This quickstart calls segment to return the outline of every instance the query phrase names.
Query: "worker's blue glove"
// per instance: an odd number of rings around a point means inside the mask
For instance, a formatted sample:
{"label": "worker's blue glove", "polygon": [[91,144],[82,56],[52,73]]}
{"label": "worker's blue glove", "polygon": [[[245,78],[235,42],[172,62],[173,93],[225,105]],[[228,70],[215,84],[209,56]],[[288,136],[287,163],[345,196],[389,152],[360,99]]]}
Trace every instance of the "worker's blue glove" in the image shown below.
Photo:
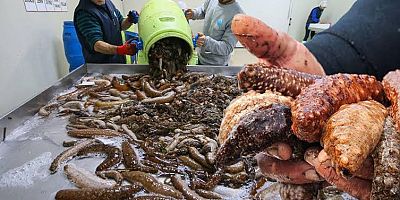
{"label": "worker's blue glove", "polygon": [[197,41],[199,37],[199,34],[196,34],[194,38],[193,37],[192,41],[195,49],[197,46]]}
{"label": "worker's blue glove", "polygon": [[130,12],[129,10],[128,17],[129,22],[136,24],[138,23],[139,17],[139,13],[137,11],[133,10],[131,10]]}

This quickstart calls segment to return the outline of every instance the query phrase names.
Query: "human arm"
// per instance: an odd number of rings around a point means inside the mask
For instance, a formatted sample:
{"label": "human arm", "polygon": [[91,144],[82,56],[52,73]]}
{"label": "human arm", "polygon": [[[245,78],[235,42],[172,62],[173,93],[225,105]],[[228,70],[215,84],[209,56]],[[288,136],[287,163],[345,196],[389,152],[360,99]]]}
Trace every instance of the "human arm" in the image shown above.
{"label": "human arm", "polygon": [[205,17],[206,11],[209,5],[210,1],[211,0],[206,0],[201,6],[194,9],[188,9],[185,11],[185,15],[187,19],[197,20],[200,19],[204,19]]}
{"label": "human arm", "polygon": [[121,24],[121,28],[122,30],[126,30],[130,28],[132,25],[132,23],[127,19],[129,18],[125,18],[125,20],[124,18]]}
{"label": "human arm", "polygon": [[109,44],[103,41],[100,40],[98,41],[94,44],[94,51],[104,54],[111,54],[109,55],[117,54],[117,46]]}
{"label": "human arm", "polygon": [[310,42],[306,43],[306,47],[308,48],[324,68],[327,74],[344,73],[370,74],[376,76],[379,80],[388,72],[398,68],[400,61],[400,48],[398,48],[400,44],[399,29],[395,27],[400,27],[400,12],[397,11],[400,6],[400,1],[370,0],[363,1],[356,1],[350,10],[334,25],[329,29],[316,35]]}
{"label": "human arm", "polygon": [[97,52],[104,54],[109,54],[114,55],[112,54],[125,55],[132,55],[136,54],[137,50],[136,45],[131,43],[127,42],[123,45],[117,46],[109,44],[103,41],[97,41],[94,46],[94,50]]}
{"label": "human arm", "polygon": [[128,55],[132,55],[136,53],[136,45],[126,44],[120,46],[112,45],[106,42],[104,42],[102,29],[100,24],[97,18],[86,12],[82,11],[77,13],[76,20],[77,27],[76,28],[83,37],[84,42],[88,45],[91,51],[100,53],[114,55],[112,54]]}
{"label": "human arm", "polygon": [[205,51],[213,53],[213,54],[226,56],[232,53],[234,47],[237,42],[237,40],[233,34],[231,28],[230,24],[226,29],[224,34],[221,40],[216,40],[213,38],[209,36],[205,36],[203,33],[199,33],[198,46],[202,46],[206,50]]}
{"label": "human arm", "polygon": [[103,41],[103,34],[100,23],[96,17],[84,11],[79,11],[81,12],[76,13],[76,27],[76,31],[82,35],[83,43],[88,45],[89,46],[89,50],[94,52],[95,51],[94,47],[96,42],[99,41]]}
{"label": "human arm", "polygon": [[[309,42],[304,45],[296,41],[288,35],[277,31],[257,20],[242,16],[236,17],[232,24],[232,28],[234,33],[242,44],[249,49],[249,51],[264,61],[268,63],[309,73],[318,74],[352,73],[373,75],[380,79],[388,72],[393,70],[399,67],[400,59],[400,47],[400,39],[398,30],[400,14],[397,9],[400,7],[400,1],[370,0],[356,1],[350,10],[333,26],[329,29],[318,34]],[[377,7],[382,11],[376,12]],[[280,37],[284,39],[276,39]]]}
{"label": "human arm", "polygon": [[117,10],[116,9],[116,14],[119,20],[121,28],[121,30],[125,30],[129,29],[132,25],[138,23],[139,15],[140,14],[136,11],[135,10],[129,11],[128,16],[127,18],[123,18],[123,17],[119,11]]}

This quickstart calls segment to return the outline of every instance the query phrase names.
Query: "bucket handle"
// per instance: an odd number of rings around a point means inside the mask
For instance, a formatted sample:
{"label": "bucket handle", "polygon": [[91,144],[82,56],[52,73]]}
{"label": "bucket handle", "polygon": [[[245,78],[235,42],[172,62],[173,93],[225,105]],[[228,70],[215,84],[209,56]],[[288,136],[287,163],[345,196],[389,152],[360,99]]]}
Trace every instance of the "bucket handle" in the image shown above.
{"label": "bucket handle", "polygon": [[171,22],[175,21],[175,18],[173,17],[161,17],[158,19],[162,22]]}

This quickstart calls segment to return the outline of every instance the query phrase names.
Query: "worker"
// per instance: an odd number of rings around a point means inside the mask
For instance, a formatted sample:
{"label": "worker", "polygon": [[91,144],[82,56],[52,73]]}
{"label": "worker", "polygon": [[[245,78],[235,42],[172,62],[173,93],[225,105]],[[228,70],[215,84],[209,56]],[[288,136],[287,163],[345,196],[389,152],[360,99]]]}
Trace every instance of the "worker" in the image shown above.
{"label": "worker", "polygon": [[212,65],[227,66],[232,52],[237,42],[237,40],[231,30],[231,22],[235,14],[243,13],[242,9],[236,0],[206,0],[203,5],[195,9],[188,9],[184,11],[187,19],[197,20],[200,19],[205,19],[204,22],[203,32],[199,32],[196,44],[198,48],[198,58],[199,56],[198,64],[203,65]]}
{"label": "worker", "polygon": [[321,1],[319,5],[319,6],[316,7],[312,9],[308,17],[305,28],[305,36],[303,40],[303,42],[307,41],[309,37],[310,33],[311,32],[311,39],[314,37],[315,33],[315,31],[311,31],[309,29],[310,24],[314,23],[318,23],[320,22],[320,18],[324,10],[327,6],[327,1]]}
{"label": "worker", "polygon": [[[264,32],[265,39],[257,38],[262,42],[270,44],[272,48],[276,42],[284,42],[280,45],[286,47],[285,51],[292,51],[295,53],[282,52],[274,58],[263,57],[262,59],[273,63],[282,64],[280,66],[299,70],[307,68],[306,72],[323,75],[341,73],[366,74],[372,75],[380,79],[390,71],[400,68],[400,1],[384,0],[360,0],[355,2],[349,11],[333,26],[320,34],[316,35],[314,39],[306,43],[305,46],[290,38],[283,40],[274,40],[269,36],[276,31],[268,28],[253,27],[242,34],[255,35],[255,30]],[[313,167],[316,163],[320,163],[324,165],[326,170],[330,171],[330,180],[342,188],[348,193],[352,195],[359,194],[370,194],[371,187],[361,187],[361,182],[365,180],[355,178],[342,180],[333,177],[340,177],[330,165],[329,159],[323,160],[317,158],[309,160],[309,163],[302,161],[297,162],[287,161],[287,170],[280,170],[280,174],[274,174],[274,177],[293,177],[294,174],[299,178],[306,179],[302,182],[315,182],[321,180],[320,176]],[[261,171],[267,176],[272,174],[270,166],[275,166],[272,162],[267,153],[263,153],[257,157]],[[277,144],[270,147],[265,147],[270,154],[275,158],[282,158],[279,152],[289,152],[286,147],[289,145]],[[248,47],[250,52],[256,52],[258,47],[255,45],[242,44]],[[282,164],[286,161],[275,159],[274,163],[284,168]],[[291,42],[295,49],[287,47]],[[302,60],[304,62],[293,62]],[[268,48],[264,51],[268,52]]]}
{"label": "worker", "polygon": [[86,63],[126,63],[124,55],[135,55],[136,51],[137,51],[135,43],[127,42],[124,45],[122,41],[121,31],[129,28],[133,23],[136,24],[138,22],[139,16],[138,12],[134,10],[130,11],[127,18],[124,19],[119,11],[110,0],[80,0],[80,1],[74,12],[74,23],[77,34],[82,47],[83,54]]}

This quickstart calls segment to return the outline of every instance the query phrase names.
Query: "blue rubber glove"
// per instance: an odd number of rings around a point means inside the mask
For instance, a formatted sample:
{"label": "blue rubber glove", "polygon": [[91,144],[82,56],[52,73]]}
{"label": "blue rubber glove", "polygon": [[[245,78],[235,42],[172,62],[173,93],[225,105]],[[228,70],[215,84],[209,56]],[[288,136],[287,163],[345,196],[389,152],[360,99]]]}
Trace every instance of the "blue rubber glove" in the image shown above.
{"label": "blue rubber glove", "polygon": [[128,17],[129,22],[136,24],[138,23],[139,19],[139,13],[137,11],[133,10],[131,10],[130,12],[129,10]]}
{"label": "blue rubber glove", "polygon": [[199,37],[199,34],[196,34],[194,38],[192,39],[194,47],[195,49],[197,46],[197,41]]}

